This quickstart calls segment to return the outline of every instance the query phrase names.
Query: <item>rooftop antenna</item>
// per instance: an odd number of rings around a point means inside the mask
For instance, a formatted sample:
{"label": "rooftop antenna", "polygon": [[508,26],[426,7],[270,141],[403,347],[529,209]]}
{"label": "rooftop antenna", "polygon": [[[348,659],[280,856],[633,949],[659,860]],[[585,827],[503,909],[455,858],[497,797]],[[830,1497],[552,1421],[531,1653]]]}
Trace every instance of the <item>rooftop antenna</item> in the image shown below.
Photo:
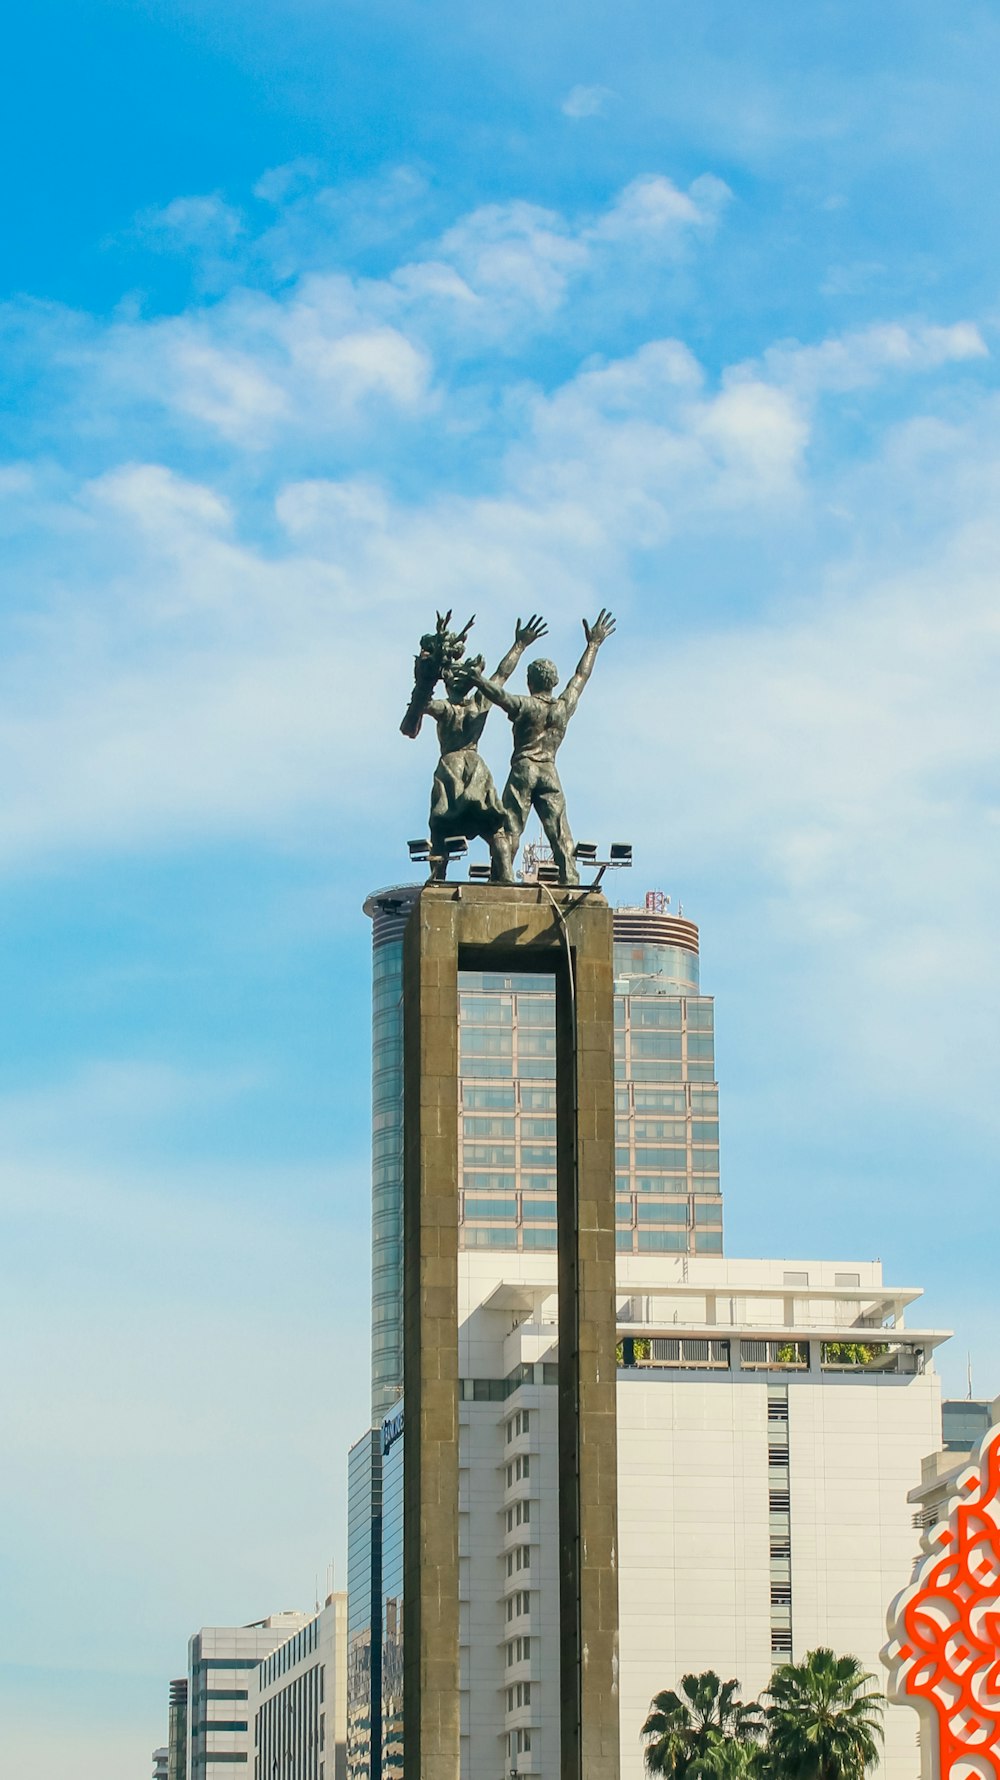
{"label": "rooftop antenna", "polygon": [[973,1401],[973,1370],[972,1366],[971,1349],[967,1354],[967,1400]]}

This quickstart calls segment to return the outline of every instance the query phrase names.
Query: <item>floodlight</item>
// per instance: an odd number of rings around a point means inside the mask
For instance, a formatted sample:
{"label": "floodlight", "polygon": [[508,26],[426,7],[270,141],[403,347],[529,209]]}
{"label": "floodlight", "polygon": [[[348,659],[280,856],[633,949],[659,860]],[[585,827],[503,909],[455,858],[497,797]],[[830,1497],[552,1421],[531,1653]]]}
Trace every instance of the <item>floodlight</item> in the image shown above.
{"label": "floodlight", "polygon": [[460,836],[454,836],[445,838],[443,846],[444,855],[449,858],[461,857],[467,853],[468,847],[466,839]]}
{"label": "floodlight", "polygon": [[623,843],[612,843],[610,850],[610,860],[613,865],[630,866],[632,862],[632,845]]}
{"label": "floodlight", "polygon": [[423,861],[428,858],[430,842],[426,839],[417,839],[407,842],[410,858],[414,861]]}
{"label": "floodlight", "polygon": [[577,859],[586,863],[596,862],[598,849],[596,843],[581,843],[576,844],[574,851]]}
{"label": "floodlight", "polygon": [[469,875],[470,881],[481,882],[486,882],[490,881],[491,875],[491,866],[483,864],[472,864],[469,868]]}

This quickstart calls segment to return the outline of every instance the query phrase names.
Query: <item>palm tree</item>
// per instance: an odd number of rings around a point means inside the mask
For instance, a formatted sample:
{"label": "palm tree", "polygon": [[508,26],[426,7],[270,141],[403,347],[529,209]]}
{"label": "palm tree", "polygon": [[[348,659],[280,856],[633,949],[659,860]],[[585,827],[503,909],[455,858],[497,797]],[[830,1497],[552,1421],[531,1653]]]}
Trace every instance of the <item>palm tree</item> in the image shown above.
{"label": "palm tree", "polygon": [[862,1780],[867,1770],[877,1763],[883,1731],[881,1719],[885,1704],[884,1696],[871,1685],[876,1678],[864,1670],[856,1656],[837,1656],[828,1647],[810,1651],[802,1662],[782,1665],[774,1672],[766,1695],[767,1747],[774,1769],[787,1780]]}
{"label": "palm tree", "polygon": [[726,1756],[722,1747],[727,1744],[748,1745],[761,1730],[761,1709],[738,1699],[739,1681],[734,1679],[721,1683],[717,1674],[710,1670],[699,1675],[689,1674],[682,1677],[679,1694],[671,1690],[658,1693],[651,1702],[650,1712],[640,1734],[647,1740],[645,1763],[648,1774],[670,1776],[672,1780],[698,1780],[698,1775],[717,1775],[719,1780],[735,1780],[744,1769],[737,1764],[736,1754]]}
{"label": "palm tree", "polygon": [[770,1774],[766,1750],[756,1743],[739,1741],[734,1737],[728,1737],[711,1748],[703,1755],[694,1757],[686,1770],[686,1780],[767,1780]]}

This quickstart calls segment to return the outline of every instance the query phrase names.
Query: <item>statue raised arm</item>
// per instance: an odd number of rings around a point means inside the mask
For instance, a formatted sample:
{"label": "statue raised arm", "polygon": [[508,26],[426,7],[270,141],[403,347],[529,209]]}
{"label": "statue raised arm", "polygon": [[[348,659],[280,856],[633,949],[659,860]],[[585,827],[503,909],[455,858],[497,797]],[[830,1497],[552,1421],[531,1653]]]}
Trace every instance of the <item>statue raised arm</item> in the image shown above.
{"label": "statue raised arm", "polygon": [[514,744],[509,775],[503,796],[505,832],[497,837],[496,850],[500,855],[500,881],[513,883],[513,862],[531,809],[537,813],[552,851],[562,885],[576,885],[579,877],[564,796],[555,758],[601,645],[615,630],[615,622],[609,611],[602,609],[592,627],[583,620],[587,647],[563,695],[552,697],[559,678],[555,665],[545,658],[532,662],[527,669],[528,696],[512,695],[475,673],[472,678],[483,697],[500,706],[511,719]]}

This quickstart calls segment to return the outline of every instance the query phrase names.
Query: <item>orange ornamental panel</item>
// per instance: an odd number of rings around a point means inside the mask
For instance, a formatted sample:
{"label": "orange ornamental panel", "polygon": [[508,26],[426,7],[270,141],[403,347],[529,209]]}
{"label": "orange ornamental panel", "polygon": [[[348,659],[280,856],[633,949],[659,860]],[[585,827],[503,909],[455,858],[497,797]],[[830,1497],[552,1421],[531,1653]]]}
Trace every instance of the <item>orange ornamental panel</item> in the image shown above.
{"label": "orange ornamental panel", "polygon": [[985,1435],[977,1455],[958,1476],[947,1516],[925,1534],[913,1581],[894,1601],[887,1617],[890,1641],[882,1655],[890,1671],[889,1698],[915,1706],[922,1718],[922,1746],[930,1752],[932,1780],[1000,1780],[1000,1426]]}

